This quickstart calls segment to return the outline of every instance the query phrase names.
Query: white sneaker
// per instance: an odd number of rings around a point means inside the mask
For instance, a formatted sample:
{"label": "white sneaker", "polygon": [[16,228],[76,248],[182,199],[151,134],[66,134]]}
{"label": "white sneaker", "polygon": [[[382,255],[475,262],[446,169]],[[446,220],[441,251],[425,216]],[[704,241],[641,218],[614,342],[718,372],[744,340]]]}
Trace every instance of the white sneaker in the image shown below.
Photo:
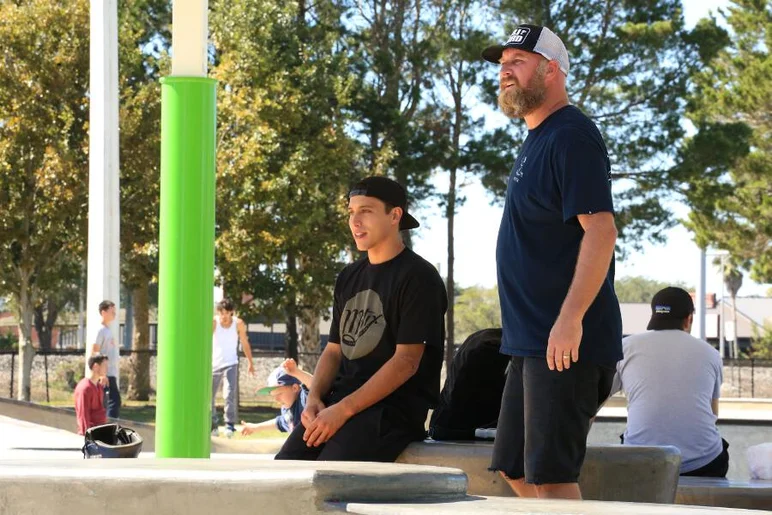
{"label": "white sneaker", "polygon": [[228,428],[226,428],[225,433],[225,437],[228,438],[232,438],[235,433],[235,430]]}
{"label": "white sneaker", "polygon": [[215,437],[219,437],[219,428],[213,428],[211,432],[211,436]]}

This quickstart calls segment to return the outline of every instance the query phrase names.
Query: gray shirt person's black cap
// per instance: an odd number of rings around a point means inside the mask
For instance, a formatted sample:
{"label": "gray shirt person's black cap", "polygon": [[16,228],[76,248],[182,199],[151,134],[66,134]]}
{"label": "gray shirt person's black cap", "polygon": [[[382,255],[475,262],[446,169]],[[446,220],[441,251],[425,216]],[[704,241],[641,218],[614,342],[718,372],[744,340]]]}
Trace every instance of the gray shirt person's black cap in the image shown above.
{"label": "gray shirt person's black cap", "polygon": [[683,329],[684,320],[695,311],[693,300],[690,294],[686,291],[680,288],[674,287],[667,287],[656,293],[652,299],[651,304],[651,308],[652,314],[647,327],[648,330],[658,330]]}

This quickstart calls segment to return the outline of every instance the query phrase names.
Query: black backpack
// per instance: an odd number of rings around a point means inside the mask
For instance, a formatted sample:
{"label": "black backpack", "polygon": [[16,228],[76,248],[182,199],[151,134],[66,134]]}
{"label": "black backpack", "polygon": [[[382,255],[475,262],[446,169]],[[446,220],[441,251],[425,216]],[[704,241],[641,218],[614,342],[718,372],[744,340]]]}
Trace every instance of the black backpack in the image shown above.
{"label": "black backpack", "polygon": [[439,402],[430,419],[429,436],[435,440],[474,440],[476,428],[495,428],[497,424],[501,400],[506,379],[506,370],[510,357],[499,353],[502,335],[501,329],[485,329],[470,335],[460,347],[454,358],[441,393]]}

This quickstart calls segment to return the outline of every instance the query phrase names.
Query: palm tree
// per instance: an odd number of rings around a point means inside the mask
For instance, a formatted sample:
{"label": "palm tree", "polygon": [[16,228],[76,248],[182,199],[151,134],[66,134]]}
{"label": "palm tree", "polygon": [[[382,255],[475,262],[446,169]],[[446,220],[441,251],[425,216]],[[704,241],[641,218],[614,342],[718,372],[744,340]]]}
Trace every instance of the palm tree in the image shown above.
{"label": "palm tree", "polygon": [[730,260],[724,268],[724,282],[732,300],[732,317],[733,331],[732,354],[732,359],[737,359],[739,355],[738,337],[737,330],[737,319],[736,298],[737,294],[743,283],[743,274],[737,265]]}

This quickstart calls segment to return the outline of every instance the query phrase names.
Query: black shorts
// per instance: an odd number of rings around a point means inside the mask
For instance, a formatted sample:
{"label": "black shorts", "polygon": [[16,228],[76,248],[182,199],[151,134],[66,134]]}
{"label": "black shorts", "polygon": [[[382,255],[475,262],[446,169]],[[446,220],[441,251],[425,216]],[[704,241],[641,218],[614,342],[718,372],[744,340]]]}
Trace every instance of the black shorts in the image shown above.
{"label": "black shorts", "polygon": [[394,411],[391,407],[376,404],[349,419],[327,442],[317,447],[308,447],[303,439],[305,428],[301,423],[295,427],[276,456],[275,460],[361,461],[382,462],[394,462],[411,442],[423,440],[426,434],[422,428],[409,428]]}
{"label": "black shorts", "polygon": [[539,484],[577,483],[586,450],[586,442],[591,420],[610,394],[615,369],[581,361],[571,364],[570,369],[559,372],[549,370],[545,357],[512,357],[503,394],[490,471],[501,471],[511,479],[525,478],[526,483]]}
{"label": "black shorts", "polygon": [[692,471],[680,474],[682,476],[710,477],[725,478],[728,470],[729,464],[728,442],[722,438],[722,452],[713,460],[704,466]]}

